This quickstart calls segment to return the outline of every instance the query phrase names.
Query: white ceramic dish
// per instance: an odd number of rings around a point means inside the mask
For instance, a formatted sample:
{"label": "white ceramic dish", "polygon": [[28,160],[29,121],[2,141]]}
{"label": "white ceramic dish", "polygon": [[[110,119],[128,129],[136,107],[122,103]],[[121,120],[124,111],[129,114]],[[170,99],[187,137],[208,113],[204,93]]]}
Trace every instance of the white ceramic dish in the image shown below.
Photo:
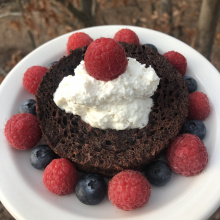
{"label": "white ceramic dish", "polygon": [[0,140],[1,144],[0,153],[0,198],[2,202],[13,216],[19,220],[46,220],[50,219],[57,220],[63,219],[67,220],[78,219],[133,219],[137,220],[142,219],[188,219],[186,220],[206,219],[215,212],[220,205],[220,177],[219,173],[220,167],[220,162],[219,158],[220,154],[220,101],[219,97],[220,93],[220,76],[218,72],[206,59],[193,49],[182,42],[167,35],[151,30],[143,28],[130,26],[117,26],[100,26],[79,30],[87,33],[94,39],[101,37],[113,37],[115,32],[122,28],[126,27],[134,30],[139,37],[141,43],[151,43],[157,46],[161,54],[170,50],[174,50],[180,52],[187,58],[188,62],[187,75],[193,76],[197,81],[199,86],[198,90],[205,92],[209,98],[211,106],[211,114],[205,122],[207,129],[207,135],[204,141],[209,153],[209,162],[207,167],[203,173],[195,177],[184,177],[173,174],[170,183],[163,187],[152,187],[152,193],[148,204],[144,207],[134,211],[126,212],[113,207],[107,198],[100,204],[95,206],[86,206],[79,202],[74,194],[62,197],[54,195],[45,189],[42,179],[42,171],[37,170],[32,167],[29,162],[30,151],[18,151],[10,147],[4,136],[4,127],[6,122],[13,114],[17,113],[18,106],[24,101],[32,96],[27,93],[22,85],[22,80],[23,74],[28,67],[35,65],[40,65],[45,66],[66,54],[66,43],[70,33],[59,37],[41,46],[32,52],[16,65],[3,82],[0,87]]}

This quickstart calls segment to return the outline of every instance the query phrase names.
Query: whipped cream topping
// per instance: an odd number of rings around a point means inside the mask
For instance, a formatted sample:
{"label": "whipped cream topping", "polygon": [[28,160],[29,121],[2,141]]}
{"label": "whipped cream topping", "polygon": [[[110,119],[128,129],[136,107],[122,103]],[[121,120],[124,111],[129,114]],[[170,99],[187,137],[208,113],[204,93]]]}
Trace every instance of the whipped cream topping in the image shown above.
{"label": "whipped cream topping", "polygon": [[82,120],[94,127],[102,129],[113,129],[120,130],[136,128],[142,128],[147,125],[149,118],[149,114],[153,105],[153,101],[151,97],[156,90],[160,80],[155,71],[150,65],[147,69],[135,59],[131,58],[128,58],[128,65],[126,71],[117,78],[113,80],[105,82],[106,81],[97,80],[88,74],[85,68],[85,62],[83,61],[75,68],[75,76],[70,75],[63,78],[54,94],[54,101],[57,106],[68,113],[81,116]]}

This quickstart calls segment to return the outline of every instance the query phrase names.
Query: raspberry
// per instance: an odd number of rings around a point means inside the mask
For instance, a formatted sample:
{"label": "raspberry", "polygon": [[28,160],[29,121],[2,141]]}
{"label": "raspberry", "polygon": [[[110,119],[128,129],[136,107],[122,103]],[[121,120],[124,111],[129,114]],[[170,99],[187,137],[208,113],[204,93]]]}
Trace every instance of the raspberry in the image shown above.
{"label": "raspberry", "polygon": [[35,146],[39,141],[40,140],[42,135],[37,118],[37,117],[30,113],[20,113],[15,115],[14,115],[7,121],[4,132],[7,140],[11,145],[13,147],[20,150],[26,150],[31,148]]}
{"label": "raspberry", "polygon": [[86,46],[90,44],[90,43],[94,41],[93,40],[88,34],[82,32],[78,32],[73,34],[68,38],[67,47],[67,53],[70,54],[70,51],[73,50],[77,49],[77,48]]}
{"label": "raspberry", "polygon": [[208,161],[208,155],[206,147],[205,147],[203,142],[196,136],[192,134],[183,134],[179,136],[173,141],[168,149],[167,154],[167,158],[169,162],[169,164],[172,170],[177,173],[181,174],[185,176],[193,176],[198,174],[202,172],[204,169]]}
{"label": "raspberry", "polygon": [[48,69],[46,67],[40,66],[33,66],[29,68],[28,68],[24,74],[23,79],[23,85],[26,90],[31,94],[35,95],[36,92],[38,87],[41,82],[42,79]]}
{"label": "raspberry", "polygon": [[110,38],[99,38],[90,44],[85,54],[85,66],[88,73],[91,76],[98,80],[108,81],[116,78],[120,75],[125,72],[127,66],[128,60],[127,60],[125,52],[122,46],[114,40]]}
{"label": "raspberry", "polygon": [[148,181],[147,180],[140,172],[131,170],[127,170],[121,172],[117,174],[110,180],[109,185],[108,192],[108,196],[111,202],[117,207],[123,210],[127,211],[142,207],[143,205],[147,203],[150,197],[151,191],[151,187]]}
{"label": "raspberry", "polygon": [[139,44],[139,39],[136,33],[133,31],[129,29],[122,29],[116,33],[114,37],[114,39],[118,42],[124,42],[132,44]]}
{"label": "raspberry", "polygon": [[195,92],[190,94],[189,97],[190,104],[189,107],[188,118],[194,120],[200,120],[202,121],[206,119],[210,113],[210,109],[209,100],[207,96],[207,95],[202,92],[197,91]]}
{"label": "raspberry", "polygon": [[177,52],[173,51],[169,51],[169,52],[163,54],[163,56],[167,58],[170,63],[179,71],[182,76],[184,76],[186,74],[187,62],[186,58],[181,54]]}
{"label": "raspberry", "polygon": [[78,178],[77,176],[77,172],[74,166],[68,159],[64,158],[58,158],[60,159],[55,159],[48,165],[44,171],[43,176],[43,180],[44,184],[49,191],[58,195],[64,195],[72,193],[74,191],[76,183]]}

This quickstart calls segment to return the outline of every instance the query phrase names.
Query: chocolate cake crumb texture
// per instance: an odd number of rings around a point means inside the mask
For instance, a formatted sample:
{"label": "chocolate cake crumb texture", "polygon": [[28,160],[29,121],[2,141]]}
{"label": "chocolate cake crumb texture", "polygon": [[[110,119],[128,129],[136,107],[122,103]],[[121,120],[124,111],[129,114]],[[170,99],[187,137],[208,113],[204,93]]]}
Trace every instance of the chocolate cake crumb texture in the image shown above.
{"label": "chocolate cake crumb texture", "polygon": [[141,129],[117,130],[110,129],[104,130],[92,127],[88,124],[81,120],[80,116],[75,115],[68,113],[56,106],[53,100],[53,95],[64,76],[74,75],[74,70],[84,57],[85,53],[87,47],[76,49],[68,56],[63,58],[56,64],[50,68],[39,87],[36,95],[37,107],[37,114],[44,137],[50,147],[60,156],[70,159],[81,171],[99,173],[110,177],[125,169],[133,169],[140,170],[166,148],[169,144],[178,134],[180,129],[188,114],[189,96],[186,84],[179,72],[162,56],[147,46],[135,45],[124,43],[119,43],[124,47],[127,57],[131,57],[148,67],[150,64],[155,70],[160,79],[160,83],[157,90],[153,96],[154,105],[150,114],[147,126]]}

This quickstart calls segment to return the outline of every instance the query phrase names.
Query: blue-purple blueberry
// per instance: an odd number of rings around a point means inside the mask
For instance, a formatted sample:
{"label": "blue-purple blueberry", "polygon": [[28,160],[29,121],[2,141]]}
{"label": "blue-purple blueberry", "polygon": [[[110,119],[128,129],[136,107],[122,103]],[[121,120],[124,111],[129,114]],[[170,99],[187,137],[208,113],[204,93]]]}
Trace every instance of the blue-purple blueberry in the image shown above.
{"label": "blue-purple blueberry", "polygon": [[30,160],[32,166],[37,169],[44,170],[49,163],[54,159],[58,158],[58,157],[51,148],[47,145],[38,145],[31,151],[31,155]]}
{"label": "blue-purple blueberry", "polygon": [[152,185],[157,186],[163,186],[167,184],[170,181],[171,177],[172,171],[168,164],[164,161],[161,160],[157,160],[148,165],[145,170],[145,175],[148,180]]}
{"label": "blue-purple blueberry", "polygon": [[30,113],[34,115],[36,115],[36,101],[33,99],[29,99],[27,100],[21,104],[20,109],[19,107],[19,112],[22,113]]}
{"label": "blue-purple blueberry", "polygon": [[196,91],[197,89],[197,82],[196,81],[193,77],[189,76],[184,76],[184,79],[186,82],[189,93],[192,93]]}
{"label": "blue-purple blueberry", "polygon": [[158,50],[156,46],[152,44],[146,43],[148,44],[143,44],[146,45],[152,49],[156,52],[158,52]]}
{"label": "blue-purple blueberry", "polygon": [[188,120],[186,121],[185,121],[181,129],[180,133],[187,133],[192,134],[198,136],[202,141],[206,135],[206,127],[204,123],[202,121],[198,120]]}
{"label": "blue-purple blueberry", "polygon": [[88,173],[81,176],[78,181],[75,188],[75,193],[78,199],[83,203],[87,205],[95,205],[101,202],[104,198],[107,192],[107,187],[106,183],[104,179],[101,175],[97,174]]}
{"label": "blue-purple blueberry", "polygon": [[57,63],[58,63],[58,61],[54,61],[50,63],[47,67],[48,69]]}

